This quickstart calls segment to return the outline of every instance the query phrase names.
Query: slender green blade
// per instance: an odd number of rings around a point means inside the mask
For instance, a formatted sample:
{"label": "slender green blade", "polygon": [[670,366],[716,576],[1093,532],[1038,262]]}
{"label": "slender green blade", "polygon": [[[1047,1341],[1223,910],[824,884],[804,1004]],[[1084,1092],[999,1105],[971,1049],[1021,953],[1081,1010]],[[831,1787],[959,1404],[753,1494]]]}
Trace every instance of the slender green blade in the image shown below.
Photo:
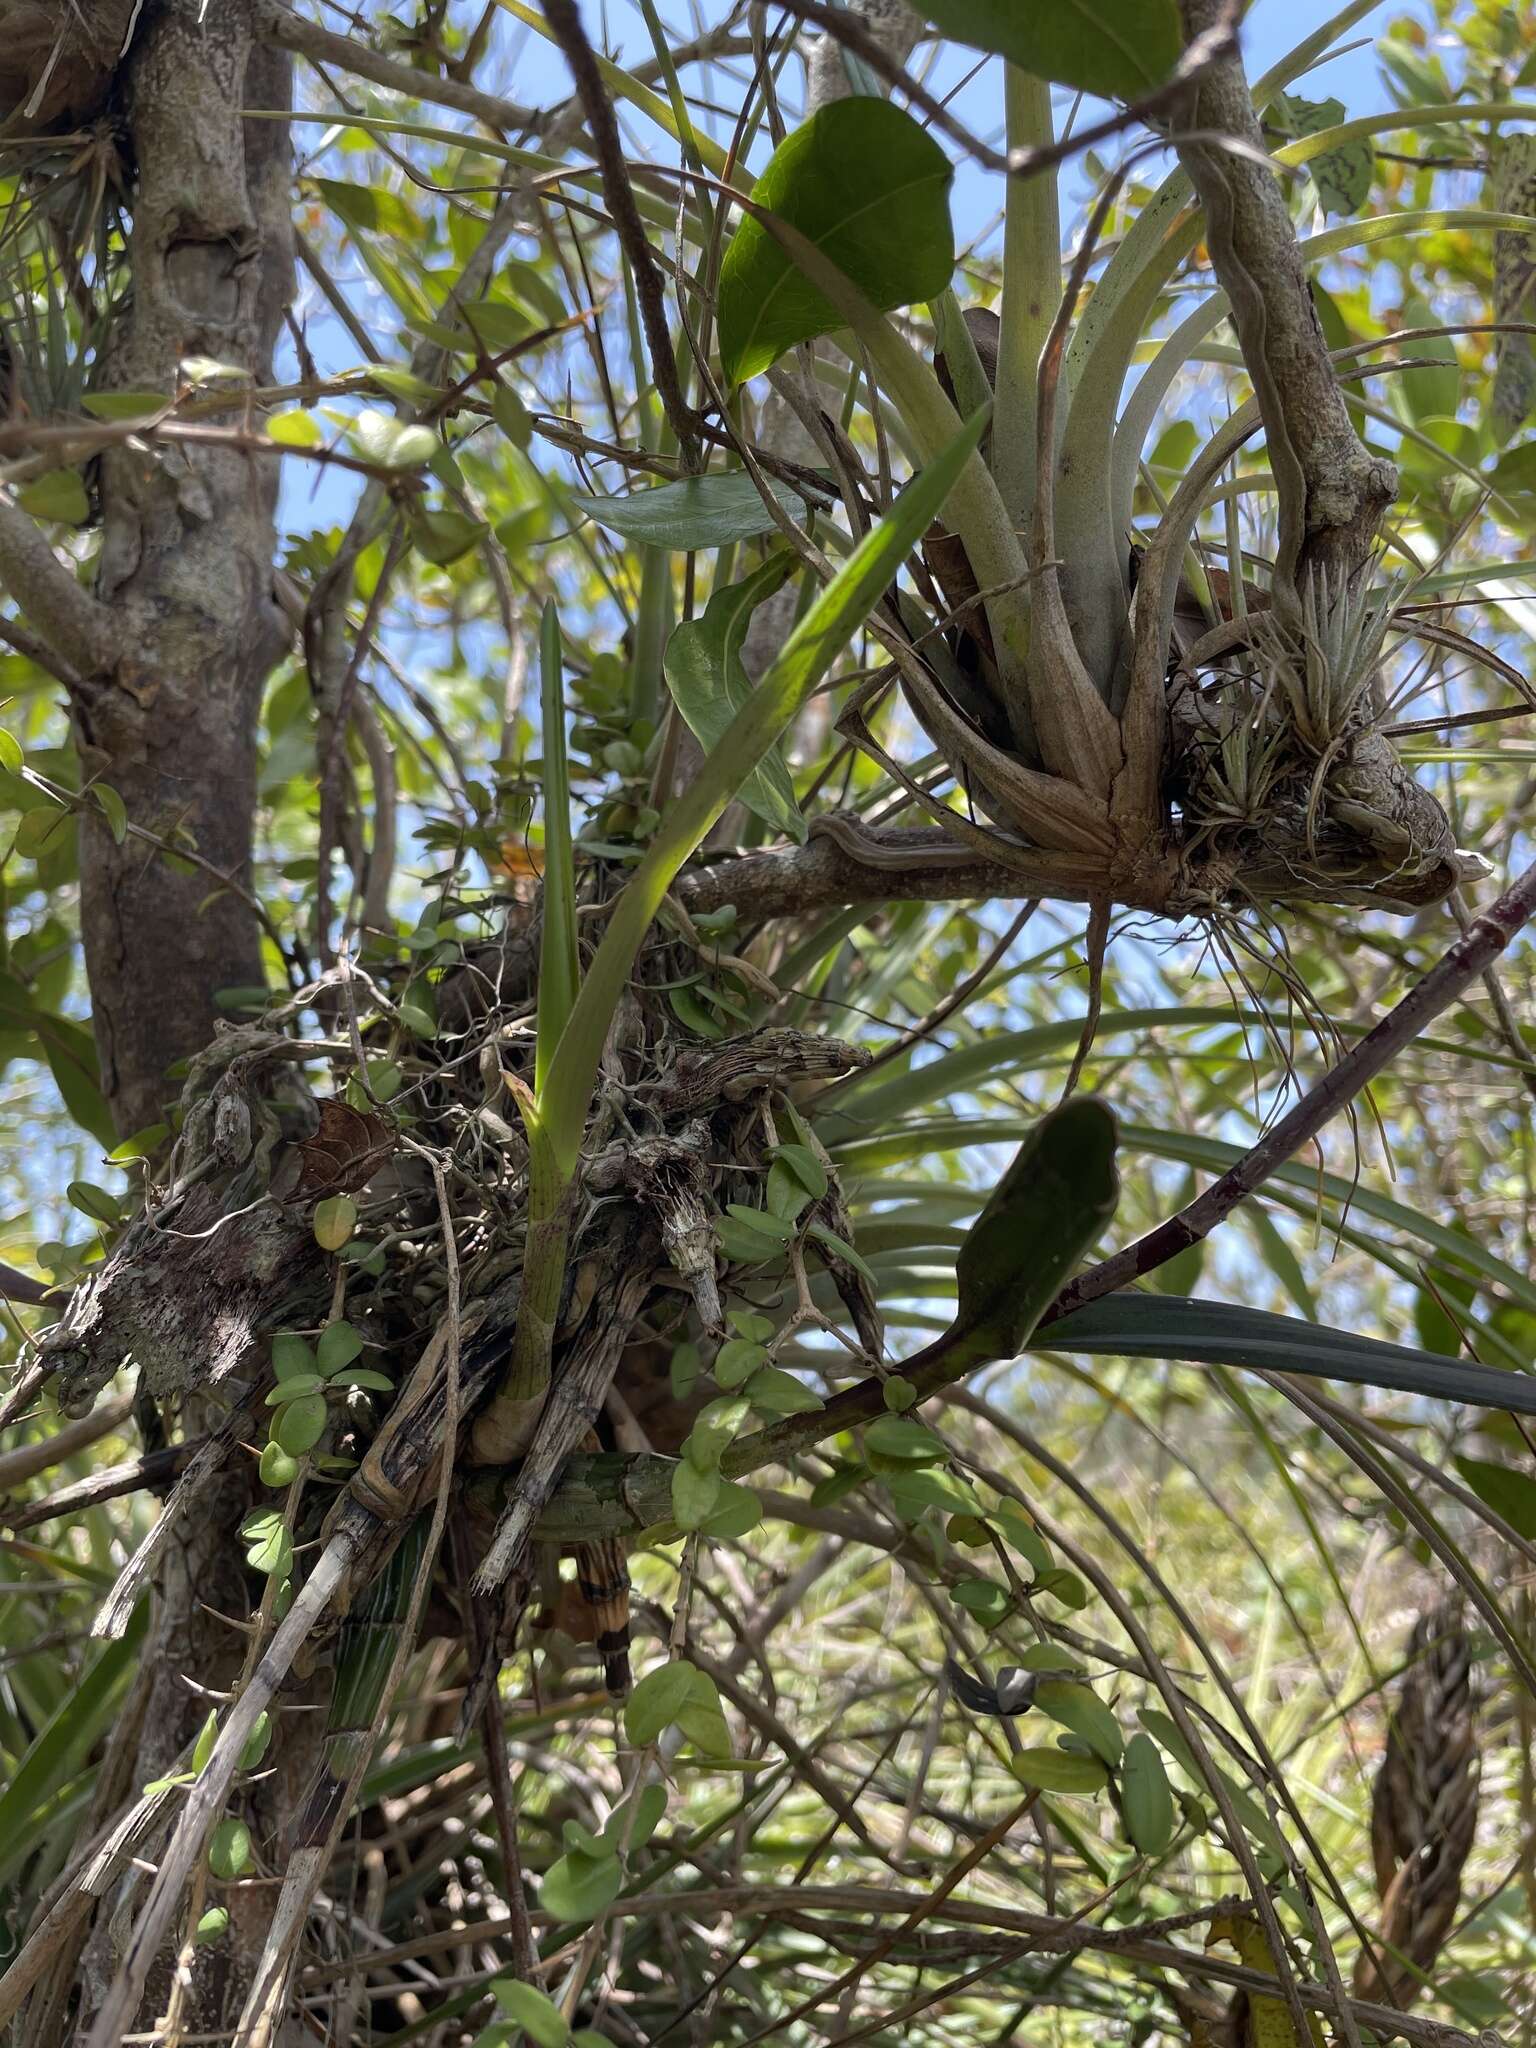
{"label": "slender green blade", "polygon": [[576,933],[575,881],[570,814],[570,788],[564,712],[562,635],[557,608],[552,600],[543,609],[540,642],[545,847],[536,1050],[536,1089],[541,1087],[576,1001],[579,973]]}
{"label": "slender green blade", "polygon": [[1230,1303],[1127,1293],[1089,1304],[1037,1331],[1035,1348],[1096,1355],[1149,1358],[1283,1372],[1380,1388],[1526,1414],[1536,1414],[1536,1377],[1497,1369]]}
{"label": "slender green blade", "polygon": [[978,411],[940,455],[915,477],[817,598],[686,791],[670,806],[643,861],[614,908],[540,1095],[541,1116],[564,1175],[574,1170],[596,1070],[608,1025],[640,946],[675,876],[865,620],[947,498],[987,424],[987,413]]}

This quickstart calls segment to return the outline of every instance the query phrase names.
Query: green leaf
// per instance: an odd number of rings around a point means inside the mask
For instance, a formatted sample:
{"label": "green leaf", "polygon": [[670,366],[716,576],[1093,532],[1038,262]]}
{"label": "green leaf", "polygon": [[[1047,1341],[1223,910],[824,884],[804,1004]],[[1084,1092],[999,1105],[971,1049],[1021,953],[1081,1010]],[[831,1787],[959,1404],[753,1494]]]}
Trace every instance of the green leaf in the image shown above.
{"label": "green leaf", "polygon": [[477,520],[451,506],[434,508],[411,509],[409,520],[411,538],[416,551],[427,561],[437,566],[448,566],[470,551],[490,530],[488,523]]}
{"label": "green leaf", "polygon": [[624,1715],[626,1737],[633,1746],[642,1747],[654,1742],[666,1728],[674,1722],[692,1695],[692,1667],[684,1660],[676,1660],[656,1667],[637,1683],[625,1706]]}
{"label": "green leaf", "polygon": [[398,194],[376,183],[364,184],[311,176],[305,181],[347,227],[384,235],[398,242],[411,245],[420,239],[421,222],[409,204]]}
{"label": "green leaf", "polygon": [[270,1713],[265,1710],[259,1713],[241,1752],[237,1767],[242,1771],[251,1771],[257,1768],[263,1760],[271,1739],[272,1727]]}
{"label": "green leaf", "polygon": [[1026,1520],[1022,1512],[1010,1502],[1004,1502],[989,1516],[1009,1546],[1025,1559],[1037,1577],[1050,1573],[1055,1567],[1049,1550],[1032,1522]]}
{"label": "green leaf", "polygon": [[313,1235],[322,1249],[331,1252],[339,1251],[355,1232],[357,1221],[356,1203],[350,1195],[339,1195],[324,1199],[317,1205],[313,1221]]}
{"label": "green leaf", "polygon": [[812,1221],[808,1226],[808,1236],[823,1245],[833,1256],[849,1265],[877,1291],[879,1284],[877,1277],[855,1248],[820,1221]]}
{"label": "green leaf", "polygon": [[793,1221],[770,1210],[751,1207],[740,1203],[730,1203],[727,1210],[729,1217],[750,1233],[756,1233],[780,1245],[789,1243],[795,1236]]}
{"label": "green leaf", "polygon": [[128,821],[125,803],[119,792],[110,785],[99,782],[93,785],[92,793],[106,818],[116,844],[121,846],[127,837]]}
{"label": "green leaf", "polygon": [[563,1856],[550,1867],[542,1881],[539,1893],[540,1906],[558,1921],[572,1923],[591,1920],[617,1898],[623,1882],[621,1866],[616,1855],[598,1861],[588,1857]]}
{"label": "green leaf", "polygon": [[363,1336],[350,1322],[338,1320],[327,1324],[320,1334],[315,1354],[318,1371],[323,1375],[329,1376],[358,1357],[363,1349]]}
{"label": "green leaf", "polygon": [[227,1932],[230,1916],[227,1908],[221,1906],[210,1908],[201,1915],[194,1933],[195,1945],[206,1946],[220,1939]]}
{"label": "green leaf", "polygon": [[90,513],[89,499],[80,475],[73,469],[56,469],[45,473],[17,491],[16,500],[21,509],[33,517],[75,525],[84,524]]}
{"label": "green leaf", "polygon": [[[573,494],[571,504],[630,541],[678,552],[717,548],[779,531],[753,478],[743,471],[728,471],[647,488],[620,497]],[[767,486],[784,511],[800,525],[809,517],[809,503],[788,484],[770,480]]]}
{"label": "green leaf", "polygon": [[535,1051],[535,1095],[541,1096],[549,1070],[577,999],[580,975],[576,925],[575,877],[570,818],[570,784],[565,722],[563,641],[558,611],[552,599],[543,608],[540,631],[540,697],[543,749],[542,793],[545,831],[544,885]]}
{"label": "green leaf", "polygon": [[392,1392],[396,1383],[385,1373],[353,1364],[340,1368],[329,1377],[328,1385],[357,1388],[377,1392]]}
{"label": "green leaf", "polygon": [[324,1430],[327,1418],[327,1405],[323,1393],[310,1393],[291,1401],[280,1410],[272,1423],[272,1439],[291,1457],[297,1458],[306,1454],[315,1446]]}
{"label": "green leaf", "polygon": [[570,2031],[567,2023],[551,1999],[534,1985],[512,1979],[494,1979],[490,1988],[502,2013],[523,2029],[536,2048],[564,2048]]}
{"label": "green leaf", "polygon": [[147,390],[125,389],[120,391],[90,393],[81,400],[83,409],[95,417],[110,421],[143,418],[164,412],[170,407],[171,401],[165,394]]}
{"label": "green leaf", "polygon": [[677,1725],[700,1752],[708,1756],[729,1757],[733,1752],[716,1682],[708,1674],[694,1666],[690,1666],[690,1697],[676,1717]]}
{"label": "green leaf", "polygon": [[[1357,137],[1307,160],[1306,167],[1326,213],[1351,214],[1362,208],[1368,195],[1375,169],[1375,152],[1368,137]],[[1296,137],[1317,134],[1342,123],[1347,116],[1343,103],[1333,98],[1317,103],[1286,93],[1269,110],[1270,118],[1286,133]]]}
{"label": "green leaf", "polygon": [[[665,1785],[653,1782],[643,1787],[633,1798],[634,1819],[627,1826],[628,1847],[631,1854],[643,1847],[651,1839],[665,1814],[668,1806],[668,1795]],[[615,1817],[623,1821],[628,1819],[627,1809],[632,1802],[627,1802]]]}
{"label": "green leaf", "polygon": [[1041,1315],[1113,1215],[1118,1194],[1115,1118],[1102,1098],[1082,1094],[1046,1116],[1021,1147],[961,1247],[956,1263],[957,1313],[943,1342],[976,1363],[1013,1358],[1025,1347]]}
{"label": "green leaf", "polygon": [[269,1576],[285,1576],[291,1564],[293,1552],[291,1533],[284,1527],[282,1515],[274,1509],[258,1509],[246,1517],[241,1526],[241,1534],[247,1546],[246,1561],[252,1569]]}
{"label": "green leaf", "polygon": [[[1449,336],[1415,341],[1404,341],[1398,345],[1402,356],[1432,365],[1395,379],[1393,383],[1414,422],[1422,426],[1434,420],[1455,420],[1462,388],[1461,372],[1455,358],[1454,342]],[[1410,328],[1443,324],[1441,317],[1424,299],[1415,297],[1407,300],[1402,309],[1402,326]]]}
{"label": "green leaf", "polygon": [[218,1732],[218,1715],[216,1710],[210,1710],[195,1743],[191,1761],[191,1769],[194,1776],[202,1772],[213,1752]]}
{"label": "green leaf", "polygon": [[[953,1588],[953,1596],[957,1603],[989,1628],[995,1627],[1007,1614],[1010,1602],[1006,1589],[988,1580],[977,1578],[960,1582]],[[914,1475],[921,1478],[931,1475]]]}
{"label": "green leaf", "polygon": [[208,1866],[215,1877],[227,1881],[237,1879],[250,1861],[251,1841],[249,1829],[244,1821],[227,1817],[216,1825],[209,1840],[207,1855]]}
{"label": "green leaf", "polygon": [[1166,1849],[1175,1831],[1176,1815],[1172,1792],[1160,1752],[1150,1736],[1138,1730],[1126,1744],[1121,1780],[1121,1792],[1126,1831],[1133,1845],[1145,1855],[1159,1855]]}
{"label": "green leaf", "polygon": [[71,1205],[94,1221],[111,1226],[121,1219],[121,1206],[116,1196],[106,1189],[85,1181],[71,1181],[67,1189],[67,1197]]}
{"label": "green leaf", "polygon": [[641,865],[614,904],[540,1100],[561,1174],[569,1177],[577,1163],[595,1078],[612,1019],[641,947],[680,868],[849,642],[947,497],[979,439],[987,417],[978,412],[949,446],[904,489],[887,515],[868,533],[800,621],[703,767],[669,807]]}
{"label": "green leaf", "polygon": [[1162,83],[1178,61],[1183,42],[1175,0],[1054,0],[1039,6],[1019,0],[922,0],[923,12],[947,36],[1002,57],[1035,76],[1109,98],[1135,99]]}
{"label": "green leaf", "polygon": [[753,1407],[761,1413],[776,1415],[812,1412],[825,1406],[823,1398],[793,1374],[780,1368],[767,1366],[756,1372],[746,1384],[744,1390]]}
{"label": "green leaf", "polygon": [[513,446],[521,450],[527,448],[532,437],[533,425],[531,416],[521,397],[511,386],[498,379],[494,386],[491,401],[493,417],[503,433]]}
{"label": "green leaf", "polygon": [[683,1459],[673,1470],[671,1487],[674,1518],[679,1528],[689,1531],[699,1528],[715,1506],[721,1483],[715,1471],[702,1471],[688,1459]]}
{"label": "green leaf", "polygon": [[1529,1541],[1536,1541],[1536,1480],[1523,1471],[1486,1460],[1456,1456],[1454,1462],[1464,1482],[1484,1503]]}
{"label": "green leaf", "polygon": [[[720,744],[734,717],[752,695],[752,685],[741,660],[741,648],[754,610],[779,589],[799,564],[791,550],[777,550],[755,573],[740,582],[715,591],[699,618],[682,624],[671,634],[664,655],[664,673],[673,698],[689,727],[708,753]],[[740,799],[758,818],[802,844],[808,833],[787,767],[776,743],[740,789]]]}
{"label": "green leaf", "polygon": [[275,1441],[269,1441],[263,1448],[258,1467],[259,1475],[263,1484],[274,1489],[283,1489],[297,1476],[298,1462]]}
{"label": "green leaf", "polygon": [[713,1376],[720,1387],[729,1390],[740,1386],[766,1362],[767,1352],[762,1344],[742,1338],[734,1338],[722,1345],[711,1368]]}
{"label": "green leaf", "polygon": [[944,1448],[935,1436],[921,1424],[901,1416],[886,1414],[871,1421],[864,1432],[865,1448],[883,1458],[909,1464],[924,1465],[942,1462],[946,1455]]}
{"label": "green leaf", "polygon": [[[884,98],[861,95],[834,101],[790,133],[776,150],[750,194],[755,205],[784,220],[820,250],[881,313],[938,297],[948,288],[956,260],[948,200],[953,167],[941,148],[917,122]],[[728,382],[736,385],[770,367],[788,348],[846,324],[825,296],[802,274],[759,217],[747,216],[734,234],[721,265],[718,311],[721,364]]]}
{"label": "green leaf", "polygon": [[1083,1738],[1107,1764],[1114,1765],[1119,1761],[1123,1748],[1123,1738],[1114,1714],[1087,1686],[1057,1679],[1042,1679],[1036,1688],[1035,1704],[1052,1718]]}
{"label": "green leaf", "polygon": [[883,1386],[883,1400],[888,1411],[899,1414],[904,1412],[914,1404],[917,1398],[918,1390],[911,1381],[899,1375],[893,1375],[886,1379]]}
{"label": "green leaf", "polygon": [[901,1515],[915,1519],[926,1508],[937,1508],[944,1514],[978,1516],[981,1511],[980,1503],[970,1486],[945,1472],[929,1469],[907,1469],[885,1475],[885,1487]]}
{"label": "green leaf", "polygon": [[786,1143],[775,1147],[774,1160],[788,1167],[813,1199],[820,1199],[828,1193],[829,1178],[825,1167],[812,1148],[804,1144]]}
{"label": "green leaf", "polygon": [[1536,1377],[1437,1356],[1408,1347],[1233,1304],[1125,1293],[1092,1303],[1036,1332],[1034,1348],[1120,1357],[1144,1357],[1294,1373],[1536,1416]]}
{"label": "green leaf", "polygon": [[401,470],[420,468],[436,456],[442,445],[437,434],[427,426],[403,422],[374,408],[363,408],[351,423],[351,436],[360,454],[368,461],[384,469]]}
{"label": "green leaf", "polygon": [[323,1377],[317,1372],[294,1372],[265,1394],[265,1403],[268,1407],[277,1408],[288,1402],[320,1392],[325,1384]]}
{"label": "green leaf", "polygon": [[295,1333],[279,1332],[273,1337],[271,1351],[273,1371],[279,1381],[289,1380],[303,1375],[314,1375],[319,1380],[318,1362],[314,1351],[305,1339]]}
{"label": "green leaf", "polygon": [[715,1539],[730,1540],[747,1533],[762,1521],[762,1507],[757,1495],[749,1486],[721,1478],[714,1506],[700,1525],[700,1533]]}
{"label": "green leaf", "polygon": [[1096,1794],[1107,1784],[1109,1772],[1100,1759],[1049,1748],[1025,1748],[1011,1758],[1011,1772],[1024,1785],[1058,1793],[1084,1795]]}

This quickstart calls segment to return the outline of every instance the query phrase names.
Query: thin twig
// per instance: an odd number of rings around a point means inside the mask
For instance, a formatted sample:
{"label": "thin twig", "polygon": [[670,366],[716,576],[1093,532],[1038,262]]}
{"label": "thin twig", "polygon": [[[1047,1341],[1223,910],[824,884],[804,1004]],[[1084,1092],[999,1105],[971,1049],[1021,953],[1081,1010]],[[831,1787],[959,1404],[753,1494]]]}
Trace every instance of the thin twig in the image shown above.
{"label": "thin twig", "polygon": [[607,208],[628,263],[646,335],[655,387],[689,471],[699,468],[698,425],[683,393],[668,320],[662,280],[636,204],[614,111],[574,0],[542,0],[546,20],[569,65],[585,115],[601,175]]}

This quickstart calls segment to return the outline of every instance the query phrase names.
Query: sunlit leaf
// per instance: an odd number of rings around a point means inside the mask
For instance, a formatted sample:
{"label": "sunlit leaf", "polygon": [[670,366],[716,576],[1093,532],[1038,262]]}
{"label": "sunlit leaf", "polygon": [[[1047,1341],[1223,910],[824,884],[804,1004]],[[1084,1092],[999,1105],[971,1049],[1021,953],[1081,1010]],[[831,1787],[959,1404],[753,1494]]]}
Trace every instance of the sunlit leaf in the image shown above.
{"label": "sunlit leaf", "polygon": [[[881,313],[937,297],[948,288],[956,259],[948,198],[953,169],[943,150],[917,122],[885,99],[860,95],[831,102],[784,138],[752,190],[753,203],[786,221],[822,252]],[[771,366],[789,348],[845,324],[823,293],[802,274],[762,222],[749,215],[739,225],[722,262],[718,302],[721,362],[729,383],[741,383]]]}

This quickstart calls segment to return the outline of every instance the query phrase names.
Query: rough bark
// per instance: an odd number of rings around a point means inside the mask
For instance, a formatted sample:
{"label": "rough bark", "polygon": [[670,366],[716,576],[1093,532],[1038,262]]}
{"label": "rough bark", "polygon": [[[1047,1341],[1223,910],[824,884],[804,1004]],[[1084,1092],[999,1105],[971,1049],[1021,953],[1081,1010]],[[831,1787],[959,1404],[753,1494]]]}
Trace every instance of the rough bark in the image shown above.
{"label": "rough bark", "polygon": [[[1357,435],[1333,369],[1277,174],[1265,162],[1267,149],[1239,52],[1211,63],[1189,91],[1179,128],[1232,139],[1236,149],[1206,140],[1179,142],[1180,158],[1206,213],[1208,243],[1214,269],[1225,290],[1261,410],[1280,497],[1280,571],[1294,579],[1311,565],[1353,573],[1369,557],[1380,518],[1397,493],[1394,465],[1368,452]],[[1231,0],[1180,0],[1187,41],[1210,31],[1231,13]]]}
{"label": "rough bark", "polygon": [[[166,1069],[209,1043],[221,988],[266,979],[256,915],[241,893],[217,887],[205,863],[248,891],[255,808],[256,731],[262,687],[286,639],[272,590],[276,469],[225,447],[117,444],[100,458],[103,535],[93,600],[30,542],[12,505],[0,529],[0,574],[35,628],[63,660],[84,775],[115,787],[133,824],[196,852],[197,867],[113,838],[104,817],[81,814],[81,924],[105,1094],[124,1134],[159,1121],[176,1088]],[[176,392],[187,356],[210,357],[265,383],[292,284],[289,144],[282,124],[244,122],[241,107],[287,104],[288,58],[253,42],[249,0],[163,0],[139,14],[117,78],[130,191],[132,291],[96,380],[101,387]],[[164,1773],[207,1715],[207,1700],[186,1683],[222,1690],[237,1680],[246,1642],[221,1616],[243,1616],[252,1604],[236,1528],[248,1501],[244,1461],[219,1475],[166,1544],[126,1758],[117,1774],[130,1791]],[[269,1892],[262,1886],[230,1891],[231,1936],[197,1955],[182,2018],[194,2036],[226,2026],[259,1943]],[[76,1968],[77,2015],[59,2000],[30,2039],[64,2040],[101,1997],[115,1969],[112,1895]],[[250,1816],[258,1842],[269,1839],[308,1745],[291,1743]],[[169,1953],[151,1977],[142,2024],[164,2010],[170,1982]],[[189,1433],[218,1419],[191,1400],[182,1415]]]}
{"label": "rough bark", "polygon": [[[285,641],[272,589],[276,468],[224,447],[121,446],[102,455],[103,539],[96,596],[112,618],[116,667],[82,679],[73,702],[83,766],[119,790],[131,820],[170,841],[182,838],[223,874],[248,885],[255,802],[256,724],[262,686]],[[184,357],[206,355],[265,381],[292,279],[288,138],[281,124],[242,122],[240,104],[285,105],[288,60],[251,43],[246,7],[226,4],[203,13],[196,0],[169,0],[143,27],[127,62],[126,108],[134,161],[132,295],[102,379],[105,385],[174,392]],[[265,979],[256,922],[248,905],[198,867],[145,856],[142,843],[117,844],[103,819],[81,819],[82,926],[105,1094],[125,1134],[158,1121],[168,1093],[166,1067],[208,1043],[217,1015],[216,990]]]}

